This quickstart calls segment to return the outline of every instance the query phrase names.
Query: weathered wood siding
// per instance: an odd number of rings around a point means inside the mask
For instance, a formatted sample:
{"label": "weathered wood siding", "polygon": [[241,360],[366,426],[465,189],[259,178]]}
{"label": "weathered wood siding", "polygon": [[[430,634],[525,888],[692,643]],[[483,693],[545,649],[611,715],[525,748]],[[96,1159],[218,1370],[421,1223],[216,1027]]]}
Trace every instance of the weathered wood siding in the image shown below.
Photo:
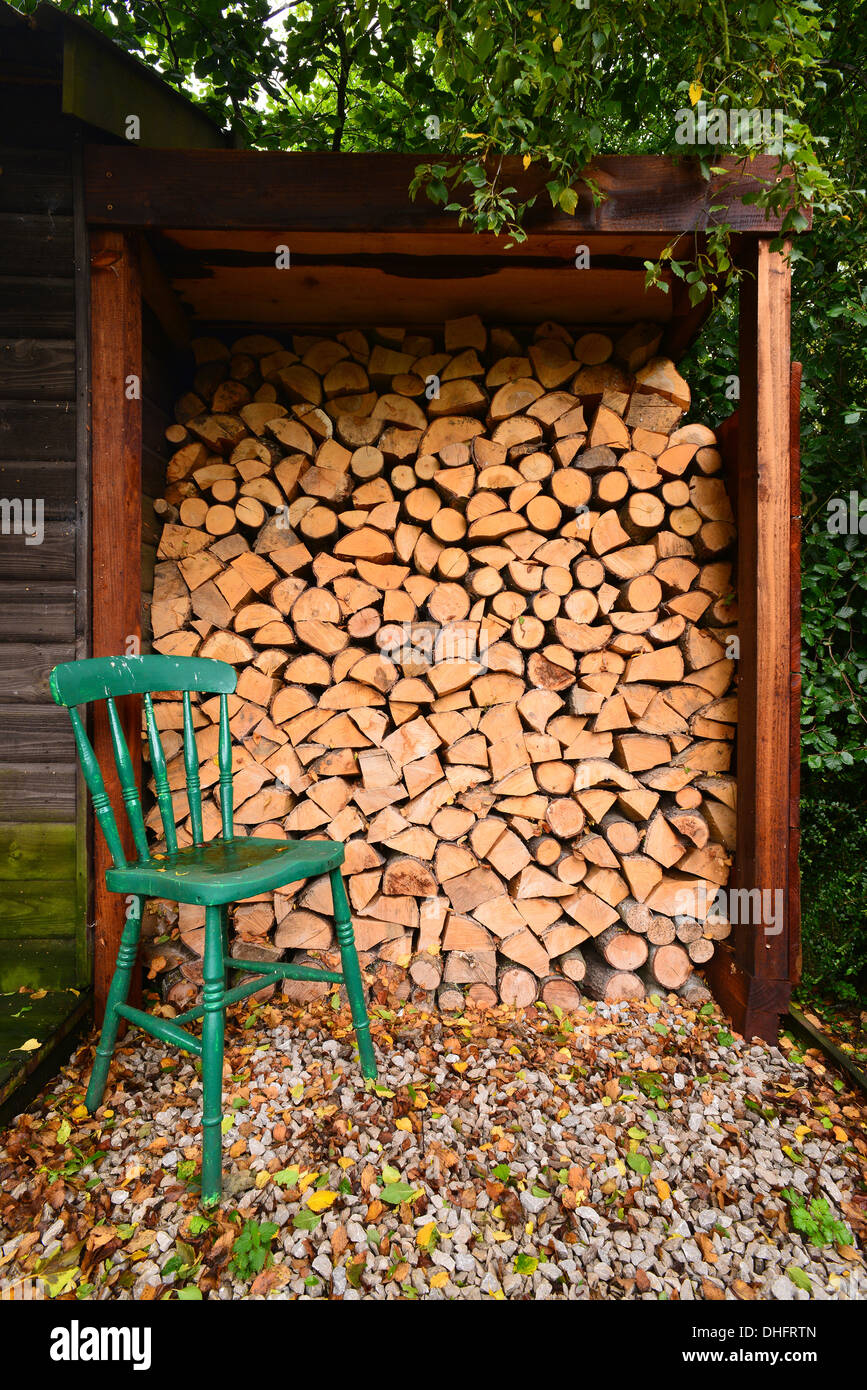
{"label": "weathered wood siding", "polygon": [[[0,149],[0,495],[0,610],[0,991],[24,984],[83,984],[87,977],[86,814],[68,718],[50,699],[47,677],[54,663],[86,655],[88,611],[86,372],[86,244],[80,201],[80,156],[75,129],[60,115],[59,56],[54,45],[31,36],[18,58],[21,83],[8,78],[17,36],[4,36],[4,83],[0,89],[0,127],[16,144]],[[29,543],[19,521],[18,502],[38,521],[38,503],[44,508],[44,534],[39,543]]]}

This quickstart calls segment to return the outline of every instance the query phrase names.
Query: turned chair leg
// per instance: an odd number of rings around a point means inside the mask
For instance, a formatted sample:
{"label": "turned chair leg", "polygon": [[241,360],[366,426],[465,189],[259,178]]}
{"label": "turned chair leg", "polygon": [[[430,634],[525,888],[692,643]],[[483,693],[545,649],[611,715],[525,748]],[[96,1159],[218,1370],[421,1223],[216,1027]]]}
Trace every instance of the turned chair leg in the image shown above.
{"label": "turned chair leg", "polygon": [[372,1043],[361,975],[348,902],[340,869],[331,870],[329,875],[331,887],[334,917],[341,957],[342,968],[356,1036],[363,1075],[367,1078],[375,1080],[377,1076],[377,1067]]}
{"label": "turned chair leg", "polygon": [[225,913],[221,907],[206,907],[203,977],[202,1069],[203,1082],[201,1199],[204,1206],[219,1204],[222,1188],[222,1091],[225,1017],[225,958],[223,940]]}
{"label": "turned chair leg", "polygon": [[224,966],[224,988],[228,990],[230,983],[231,962],[228,927],[228,905],[221,905],[220,910],[221,932]]}
{"label": "turned chair leg", "polygon": [[127,912],[114,972],[109,990],[103,1024],[86,1094],[85,1105],[91,1115],[101,1104],[107,1081],[110,1064],[116,1042],[120,1018],[117,1008],[126,1002],[129,992],[133,969],[135,965],[141,928],[142,898],[135,896]]}

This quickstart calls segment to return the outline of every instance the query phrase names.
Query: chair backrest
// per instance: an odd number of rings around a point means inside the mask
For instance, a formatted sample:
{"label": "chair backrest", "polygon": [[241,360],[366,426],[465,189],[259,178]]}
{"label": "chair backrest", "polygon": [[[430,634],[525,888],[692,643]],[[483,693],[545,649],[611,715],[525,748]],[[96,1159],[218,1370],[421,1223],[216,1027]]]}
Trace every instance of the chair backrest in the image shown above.
{"label": "chair backrest", "polygon": [[196,745],[190,694],[194,691],[220,695],[220,713],[218,762],[223,839],[233,839],[232,760],[227,696],[237,687],[237,673],[231,665],[217,660],[161,656],[93,658],[59,665],[51,671],[50,688],[55,702],[69,709],[76,746],[97,819],[116,867],[127,864],[118,828],[96,756],[77,707],[105,698],[114,757],[124,804],[139,859],[146,860],[150,853],[132,762],[115,703],[115,696],[143,695],[151,763],[167,849],[174,854],[178,845],[165,757],[151,698],[153,692],[181,691],[183,695],[184,761],[193,844],[203,844],[198,750]]}

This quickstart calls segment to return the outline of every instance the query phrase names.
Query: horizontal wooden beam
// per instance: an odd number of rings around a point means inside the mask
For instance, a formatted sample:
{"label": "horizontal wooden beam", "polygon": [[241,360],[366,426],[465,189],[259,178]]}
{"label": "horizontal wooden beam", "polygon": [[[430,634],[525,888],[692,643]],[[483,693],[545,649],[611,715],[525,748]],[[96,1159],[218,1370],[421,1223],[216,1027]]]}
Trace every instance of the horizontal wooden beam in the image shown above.
{"label": "horizontal wooden beam", "polygon": [[[424,154],[346,154],[216,150],[179,150],[89,145],[85,163],[86,216],[91,224],[137,228],[275,228],[287,233],[294,230],[455,231],[458,217],[433,205],[423,193],[411,202],[407,191],[416,166],[428,157]],[[766,219],[763,211],[742,199],[778,175],[777,163],[771,156],[759,156],[750,163],[727,158],[721,162],[727,173],[705,180],[695,157],[678,162],[663,156],[601,157],[586,172],[607,195],[597,207],[586,181],[577,185],[578,202],[574,215],[550,206],[543,166],[523,170],[519,159],[504,160],[501,183],[517,188],[519,197],[539,195],[527,218],[527,229],[580,234],[654,232],[673,235],[727,220],[737,231],[768,236],[779,230],[780,218]]]}

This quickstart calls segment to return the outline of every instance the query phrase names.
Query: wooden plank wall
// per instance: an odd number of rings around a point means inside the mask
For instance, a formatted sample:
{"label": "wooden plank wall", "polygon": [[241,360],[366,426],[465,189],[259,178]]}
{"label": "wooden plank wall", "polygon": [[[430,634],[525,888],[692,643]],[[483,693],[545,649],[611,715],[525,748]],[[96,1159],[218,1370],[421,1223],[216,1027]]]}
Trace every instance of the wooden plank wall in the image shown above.
{"label": "wooden plank wall", "polygon": [[0,97],[0,129],[16,142],[0,151],[0,499],[44,504],[44,540],[32,545],[15,527],[15,513],[0,511],[0,991],[26,984],[83,985],[88,973],[86,926],[86,814],[67,714],[52,703],[47,682],[52,665],[87,652],[87,434],[81,411],[85,403],[87,344],[80,331],[86,313],[80,159],[76,134],[61,122],[56,54],[51,44],[27,46],[28,84],[3,87]]}

